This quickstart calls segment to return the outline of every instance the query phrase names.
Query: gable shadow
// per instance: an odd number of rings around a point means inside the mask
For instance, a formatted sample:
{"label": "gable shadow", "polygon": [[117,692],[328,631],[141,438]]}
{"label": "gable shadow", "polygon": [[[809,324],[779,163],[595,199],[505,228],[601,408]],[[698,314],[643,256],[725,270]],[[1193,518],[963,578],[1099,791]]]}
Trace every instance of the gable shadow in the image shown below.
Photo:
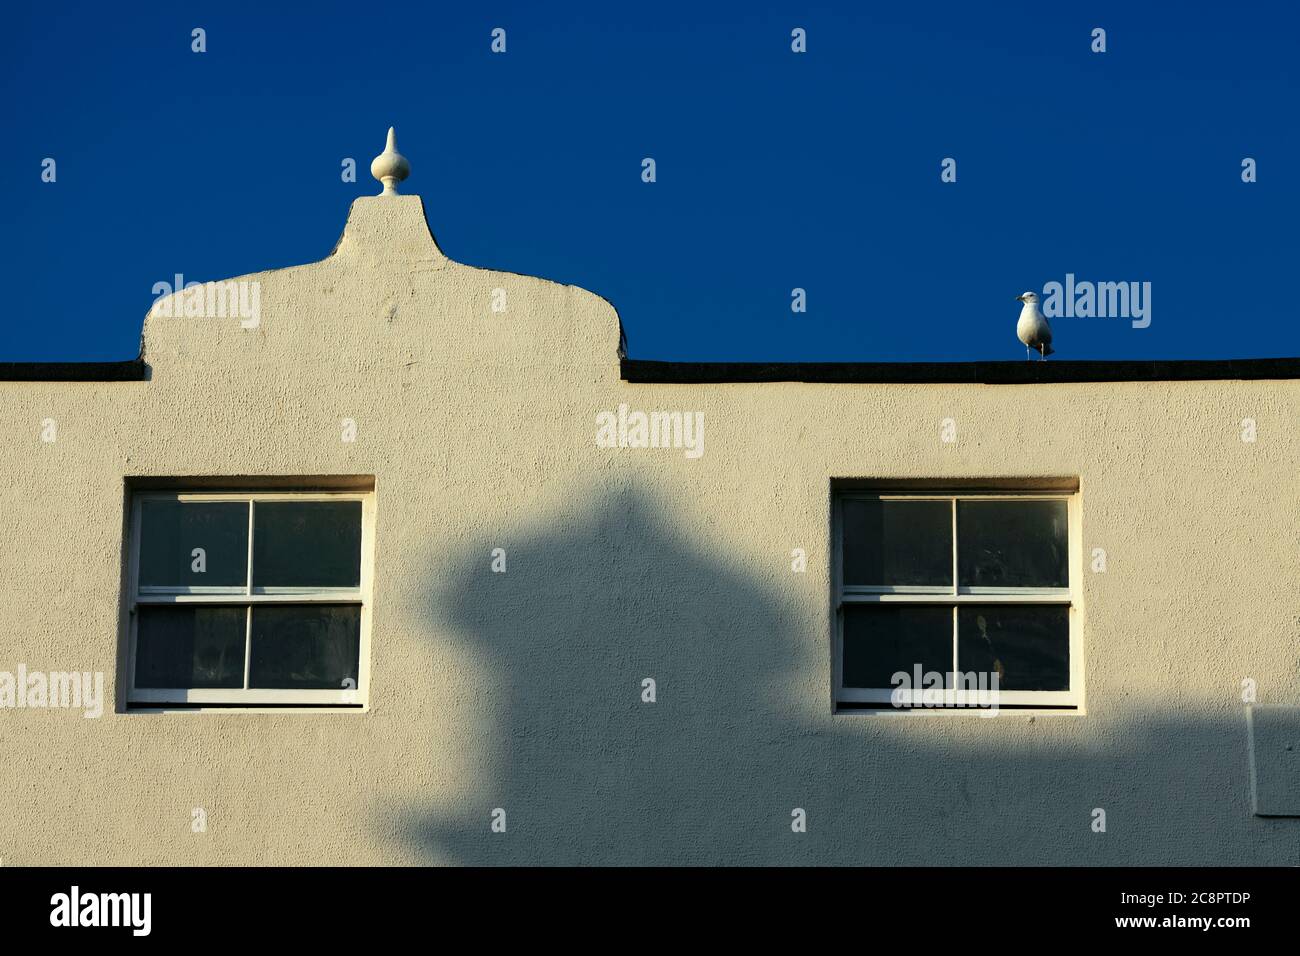
{"label": "gable shadow", "polygon": [[[691,540],[656,494],[634,487],[586,490],[570,499],[570,513],[545,519],[515,540],[471,540],[441,558],[452,570],[425,605],[432,639],[457,644],[489,669],[477,678],[466,774],[451,797],[405,809],[402,837],[431,863],[566,865],[1294,864],[1300,862],[1294,821],[1266,821],[1248,816],[1244,718],[1233,712],[1193,724],[1155,711],[1128,710],[1105,726],[1080,724],[1095,717],[1046,718],[831,715],[828,636],[779,580],[789,564],[760,570],[718,541]],[[1108,808],[1111,833],[1097,835],[1090,826],[1094,807]],[[490,571],[495,546],[507,551],[506,573]],[[807,833],[792,832],[792,809],[807,811]],[[491,832],[491,813],[506,811],[506,833]],[[642,701],[646,678],[655,680],[655,703]],[[1019,722],[1009,735],[989,726],[1001,719]]]}

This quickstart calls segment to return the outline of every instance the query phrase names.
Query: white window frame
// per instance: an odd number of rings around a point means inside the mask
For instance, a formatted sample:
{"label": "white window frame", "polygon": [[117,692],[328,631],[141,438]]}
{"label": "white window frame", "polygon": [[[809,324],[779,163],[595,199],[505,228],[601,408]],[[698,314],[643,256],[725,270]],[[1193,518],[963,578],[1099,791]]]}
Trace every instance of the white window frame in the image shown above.
{"label": "white window frame", "polygon": [[[365,709],[368,705],[374,533],[374,492],[301,492],[278,490],[249,492],[144,491],[133,494],[130,523],[127,682],[126,702],[130,706],[202,705],[220,706],[335,705]],[[258,502],[359,501],[362,507],[360,586],[356,588],[323,587],[313,588],[282,587],[252,588],[253,524]],[[252,607],[259,605],[301,605],[312,604],[355,604],[361,607],[357,687],[353,689],[260,689],[248,688]],[[217,586],[139,587],[142,503],[152,500],[191,502],[249,502],[248,556],[244,586]],[[186,604],[247,607],[249,611],[245,626],[244,688],[136,688],[137,607]]]}
{"label": "white window frame", "polygon": [[[1064,691],[998,691],[998,706],[1072,708],[1081,713],[1084,702],[1084,655],[1079,595],[1082,567],[1080,508],[1078,492],[1022,491],[963,491],[905,492],[846,489],[835,490],[833,500],[833,581],[835,609],[833,673],[835,704],[879,705],[879,709],[907,713],[979,714],[978,708],[958,706],[958,691],[945,693],[945,707],[893,707],[893,688],[847,688],[843,686],[844,614],[845,605],[893,603],[953,607],[953,668],[958,660],[958,609],[963,606],[1000,605],[1052,605],[1068,607],[1069,689]],[[1063,588],[1043,587],[959,587],[958,566],[957,502],[974,500],[1061,500],[1067,503],[1067,586]],[[844,585],[843,578],[843,504],[845,500],[948,501],[951,506],[952,534],[952,585],[948,587]]]}

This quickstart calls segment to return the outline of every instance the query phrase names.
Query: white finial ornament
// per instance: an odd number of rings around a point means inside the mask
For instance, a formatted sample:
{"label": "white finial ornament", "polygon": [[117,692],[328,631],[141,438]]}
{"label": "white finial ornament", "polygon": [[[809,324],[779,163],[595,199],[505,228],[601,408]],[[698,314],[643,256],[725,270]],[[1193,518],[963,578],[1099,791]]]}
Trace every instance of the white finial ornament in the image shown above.
{"label": "white finial ornament", "polygon": [[407,178],[410,172],[410,165],[404,156],[397,152],[396,148],[394,128],[389,127],[385,150],[371,161],[371,175],[383,184],[384,188],[380,194],[385,196],[398,195],[396,185]]}

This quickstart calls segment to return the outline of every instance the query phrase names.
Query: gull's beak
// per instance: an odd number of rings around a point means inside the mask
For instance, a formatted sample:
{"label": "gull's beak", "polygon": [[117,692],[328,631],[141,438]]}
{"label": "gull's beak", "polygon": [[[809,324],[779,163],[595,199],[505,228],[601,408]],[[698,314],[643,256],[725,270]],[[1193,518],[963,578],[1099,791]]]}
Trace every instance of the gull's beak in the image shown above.
{"label": "gull's beak", "polygon": [[1022,295],[1018,295],[1015,299],[1017,301],[1022,301],[1023,303],[1024,298],[1022,293]]}

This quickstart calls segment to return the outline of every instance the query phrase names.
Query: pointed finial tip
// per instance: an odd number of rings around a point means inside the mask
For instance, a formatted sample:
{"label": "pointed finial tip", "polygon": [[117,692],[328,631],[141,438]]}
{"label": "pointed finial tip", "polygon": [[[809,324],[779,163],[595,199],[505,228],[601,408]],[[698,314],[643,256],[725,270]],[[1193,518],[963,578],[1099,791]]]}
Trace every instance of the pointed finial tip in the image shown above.
{"label": "pointed finial tip", "polygon": [[371,173],[374,178],[382,183],[384,187],[380,195],[398,195],[396,185],[407,178],[410,172],[410,165],[404,156],[397,152],[394,127],[389,126],[386,145],[383,152],[374,158],[371,165]]}

